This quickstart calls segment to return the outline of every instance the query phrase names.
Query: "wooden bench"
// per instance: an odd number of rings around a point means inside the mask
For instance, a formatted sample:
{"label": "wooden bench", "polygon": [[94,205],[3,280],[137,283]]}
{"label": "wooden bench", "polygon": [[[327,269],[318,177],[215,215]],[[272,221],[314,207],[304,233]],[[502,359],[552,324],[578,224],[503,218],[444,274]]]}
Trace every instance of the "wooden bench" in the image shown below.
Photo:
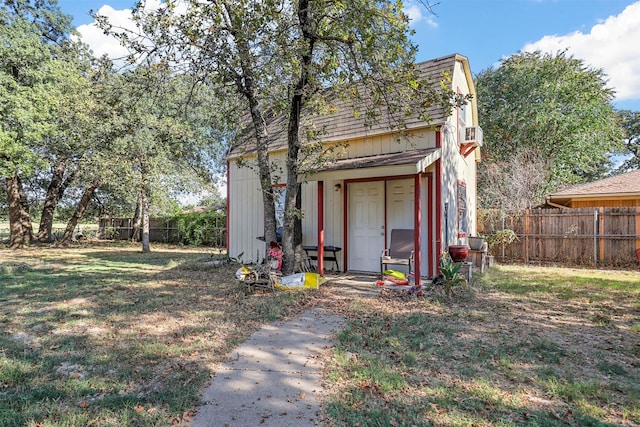
{"label": "wooden bench", "polygon": [[[325,262],[333,262],[335,266],[336,271],[340,271],[337,257],[337,253],[343,249],[341,247],[331,246],[324,246],[324,256],[323,258]],[[303,245],[302,247],[308,259],[312,260],[317,262],[318,256],[318,246],[314,245]]]}

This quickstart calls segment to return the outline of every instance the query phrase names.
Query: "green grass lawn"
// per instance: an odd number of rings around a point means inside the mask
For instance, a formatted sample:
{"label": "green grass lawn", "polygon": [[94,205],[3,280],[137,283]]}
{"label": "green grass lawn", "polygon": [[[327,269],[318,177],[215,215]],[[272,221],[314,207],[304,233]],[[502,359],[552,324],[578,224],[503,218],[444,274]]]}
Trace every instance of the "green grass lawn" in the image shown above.
{"label": "green grass lawn", "polygon": [[215,269],[202,263],[210,254],[205,250],[152,245],[153,253],[143,255],[136,244],[106,244],[60,249],[42,247],[17,251],[0,250],[0,426],[187,425],[215,366],[262,324],[319,304],[349,320],[347,326],[337,335],[335,351],[326,353],[327,368],[324,380],[329,392],[323,405],[329,425],[350,426],[562,426],[640,426],[640,272],[634,272],[500,266],[481,277],[471,290],[460,290],[450,299],[429,290],[424,298],[410,299],[387,295],[367,300],[344,292],[337,279],[314,292],[282,292],[246,295],[233,278],[235,267]]}
{"label": "green grass lawn", "polygon": [[0,426],[79,426],[186,425],[199,402],[199,394],[212,373],[215,364],[265,322],[270,322],[300,308],[309,295],[304,293],[286,292],[246,296],[234,279],[232,268],[205,267],[202,261],[210,254],[196,249],[178,249],[154,245],[150,254],[142,254],[138,246],[118,245],[55,249],[37,248],[12,252],[0,249]]}
{"label": "green grass lawn", "polygon": [[393,426],[640,426],[640,272],[634,272],[499,266],[483,276],[472,290],[460,290],[452,300],[429,291],[425,299],[404,299],[391,295],[365,304],[355,301],[340,310],[351,318],[350,324],[339,335],[336,349],[326,379],[332,393],[325,407],[337,426]]}

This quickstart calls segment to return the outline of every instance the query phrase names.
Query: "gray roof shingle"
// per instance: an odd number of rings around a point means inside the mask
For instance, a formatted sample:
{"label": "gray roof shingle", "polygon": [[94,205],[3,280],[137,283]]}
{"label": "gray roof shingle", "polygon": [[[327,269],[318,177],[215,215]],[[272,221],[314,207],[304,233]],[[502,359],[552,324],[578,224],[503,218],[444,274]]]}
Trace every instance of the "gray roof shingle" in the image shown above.
{"label": "gray roof shingle", "polygon": [[[341,142],[369,136],[385,134],[391,132],[389,122],[383,120],[373,123],[368,123],[364,117],[358,117],[345,101],[334,95],[330,100],[333,105],[333,113],[314,117],[312,120],[305,120],[304,113],[301,122],[300,136],[305,135],[308,126],[312,126],[316,129],[321,129],[324,133],[320,140],[324,142]],[[457,54],[452,54],[417,64],[422,76],[432,83],[434,87],[439,87],[447,72],[452,79],[456,60],[463,57]],[[283,150],[287,148],[287,116],[283,114],[274,118],[267,123],[269,151]],[[445,111],[441,106],[433,105],[426,110],[431,119],[429,123],[426,123],[416,116],[405,118],[406,129],[414,129],[442,124],[446,121]],[[244,141],[240,143],[229,153],[231,158],[255,153],[255,145],[252,137],[253,133],[249,131],[240,138]]]}
{"label": "gray roof shingle", "polygon": [[557,198],[573,196],[589,196],[600,195],[623,194],[640,194],[640,170],[636,170],[597,181],[567,188],[563,190],[550,195],[550,198]]}

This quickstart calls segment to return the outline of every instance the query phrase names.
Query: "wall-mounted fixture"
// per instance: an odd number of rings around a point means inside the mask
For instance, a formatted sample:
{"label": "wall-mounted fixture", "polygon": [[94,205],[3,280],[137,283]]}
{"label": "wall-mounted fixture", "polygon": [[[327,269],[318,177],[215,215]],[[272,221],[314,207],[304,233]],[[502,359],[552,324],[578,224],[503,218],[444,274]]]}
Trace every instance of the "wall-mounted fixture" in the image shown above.
{"label": "wall-mounted fixture", "polygon": [[341,189],[341,185],[342,184],[338,183],[334,185],[334,191],[339,192]]}

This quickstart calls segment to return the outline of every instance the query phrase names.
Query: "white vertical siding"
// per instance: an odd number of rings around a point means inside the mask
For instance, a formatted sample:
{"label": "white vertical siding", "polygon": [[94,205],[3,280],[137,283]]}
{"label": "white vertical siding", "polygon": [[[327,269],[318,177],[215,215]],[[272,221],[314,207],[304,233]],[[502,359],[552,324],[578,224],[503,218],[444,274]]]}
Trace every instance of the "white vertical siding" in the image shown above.
{"label": "white vertical siding", "polygon": [[[263,199],[257,174],[249,167],[239,168],[235,162],[230,162],[229,185],[230,194],[229,207],[229,255],[234,257],[243,252],[245,261],[255,261],[264,257],[265,243],[256,237],[264,235],[263,206]],[[325,193],[324,208],[325,232],[325,244],[343,247],[343,219],[342,199],[344,188],[343,180],[327,180],[324,184]],[[303,244],[315,244],[317,240],[317,221],[318,217],[317,202],[317,182],[307,182],[302,184],[301,190],[303,218],[302,222]],[[284,156],[273,156],[274,160],[279,161]],[[334,186],[339,183],[341,187],[337,192]],[[343,266],[341,257],[338,262]]]}
{"label": "white vertical siding", "polygon": [[302,184],[302,208],[303,212],[302,225],[303,245],[311,245],[317,243],[317,221],[318,217],[317,212],[317,182],[307,182]]}
{"label": "white vertical siding", "polygon": [[[344,189],[344,184],[342,180],[326,180],[324,183],[324,214],[325,236],[325,245],[331,245],[340,247],[344,247],[343,238],[343,213],[342,200]],[[303,239],[303,245],[313,245],[317,244],[318,238],[317,230],[318,210],[317,202],[318,198],[318,186],[317,182],[308,182],[302,184],[302,201],[303,219],[302,223]],[[338,253],[338,261],[341,266],[344,265],[342,257],[343,253]],[[340,189],[336,191],[335,184],[340,184]]]}
{"label": "white vertical siding", "polygon": [[[443,227],[447,227],[446,234],[449,240],[444,242],[444,246],[451,244],[466,243],[465,239],[460,242],[458,238],[458,214],[457,189],[458,179],[466,182],[467,196],[467,209],[469,229],[469,235],[474,235],[476,231],[476,208],[477,204],[476,181],[476,170],[475,155],[471,154],[466,158],[460,154],[459,137],[457,125],[457,116],[454,112],[442,129],[442,159],[443,173],[442,206],[444,215],[444,204],[448,202],[448,214],[445,222],[443,218]],[[465,95],[471,92],[461,62],[457,62],[453,75],[453,88]],[[467,126],[477,125],[473,120],[471,104],[466,110],[464,120]]]}
{"label": "white vertical siding", "polygon": [[259,181],[256,174],[248,167],[239,168],[235,162],[230,162],[229,202],[229,245],[228,252],[230,256],[235,257],[242,253],[244,261],[255,261],[257,254],[262,257],[264,253],[265,243],[255,238],[264,234],[263,219],[263,204]]}

